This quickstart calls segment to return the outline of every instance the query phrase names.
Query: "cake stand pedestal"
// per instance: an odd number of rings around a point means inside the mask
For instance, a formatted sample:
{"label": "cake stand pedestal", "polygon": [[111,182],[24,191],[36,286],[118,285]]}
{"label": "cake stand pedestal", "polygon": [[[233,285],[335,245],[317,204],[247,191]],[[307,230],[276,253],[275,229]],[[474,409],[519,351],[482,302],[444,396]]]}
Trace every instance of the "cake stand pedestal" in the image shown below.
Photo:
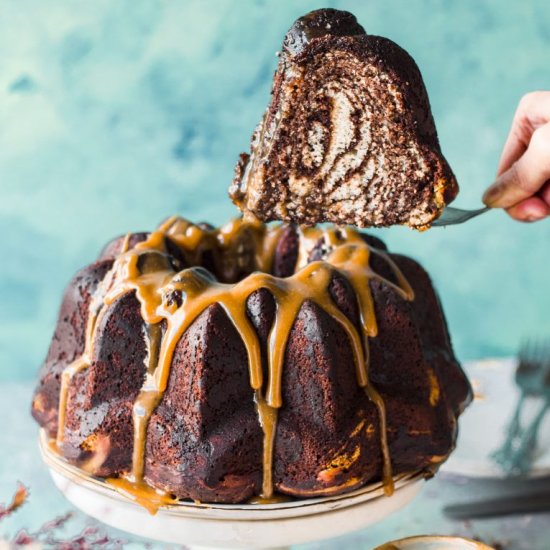
{"label": "cake stand pedestal", "polygon": [[395,492],[393,496],[385,497],[381,483],[372,484],[350,493],[332,497],[306,499],[289,502],[263,505],[258,504],[225,505],[184,502],[162,507],[154,517],[145,509],[121,494],[101,479],[90,477],[50,450],[43,436],[40,440],[41,452],[56,485],[70,502],[87,514],[113,527],[140,536],[168,543],[183,544],[195,550],[234,549],[282,549],[289,546],[340,536],[375,523],[395,512],[413,499],[422,487],[424,479],[422,471],[395,477]]}

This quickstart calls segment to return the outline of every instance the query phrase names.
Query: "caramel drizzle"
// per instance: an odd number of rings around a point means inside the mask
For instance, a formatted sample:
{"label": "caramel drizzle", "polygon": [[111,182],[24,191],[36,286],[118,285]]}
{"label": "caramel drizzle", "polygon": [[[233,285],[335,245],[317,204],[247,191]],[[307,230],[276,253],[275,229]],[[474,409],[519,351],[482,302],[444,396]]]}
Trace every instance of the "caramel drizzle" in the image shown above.
{"label": "caramel drizzle", "polygon": [[87,368],[91,363],[91,358],[93,339],[98,315],[98,311],[90,311],[87,322],[85,338],[85,348],[83,354],[69,365],[63,369],[61,376],[60,398],[59,403],[58,423],[56,441],[56,446],[60,449],[63,442],[66,423],[66,418],[68,395],[71,382],[74,376]]}
{"label": "caramel drizzle", "polygon": [[[301,230],[299,255],[295,274],[282,279],[268,274],[282,227],[268,227],[256,221],[235,220],[217,230],[201,228],[175,216],[164,223],[144,241],[118,255],[101,294],[103,304],[109,305],[127,292],[135,291],[147,329],[145,334],[148,347],[145,381],[133,407],[134,441],[132,471],[119,485],[126,492],[134,486],[136,496],[148,491],[144,476],[144,461],[147,426],[167,387],[173,354],[178,341],[196,318],[212,304],[217,303],[222,306],[242,339],[248,356],[250,384],[254,392],[256,407],[264,435],[262,498],[270,499],[273,494],[272,467],[278,410],[283,404],[281,385],[287,340],[304,301],[314,302],[340,324],[351,342],[355,361],[357,381],[379,412],[384,485],[387,495],[393,491],[391,463],[387,442],[385,409],[382,397],[368,381],[369,339],[377,335],[377,325],[369,280],[382,278],[369,268],[370,253],[378,254],[387,261],[398,282],[397,286],[384,278],[385,283],[395,289],[404,299],[413,300],[413,290],[388,255],[369,246],[356,230],[308,228]],[[246,299],[261,287],[271,292],[277,306],[275,318],[268,340],[268,378],[264,381],[259,339],[246,313]],[[63,441],[68,388],[72,375],[89,366],[98,307],[90,314],[84,355],[63,372],[59,416],[58,445]],[[334,304],[329,289],[333,275],[337,272],[348,279],[357,296],[362,331],[358,331],[354,325]],[[203,267],[191,267],[176,273],[167,261],[166,236],[176,243],[190,266],[199,264],[205,251],[212,251],[220,281]],[[324,243],[326,261],[307,261],[312,249],[322,239]],[[236,283],[228,283],[241,269],[251,274]],[[151,258],[149,268],[139,267],[140,257],[145,254]],[[181,297],[180,304],[172,298],[176,295]]]}
{"label": "caramel drizzle", "polygon": [[[71,382],[74,376],[88,368],[91,364],[93,351],[93,344],[98,318],[103,306],[103,295],[108,287],[112,284],[112,271],[110,271],[102,281],[91,299],[88,311],[88,317],[85,332],[85,347],[81,356],[76,359],[63,370],[61,377],[60,398],[58,412],[58,424],[55,444],[59,450],[63,442],[66,423],[66,418],[68,395]],[[125,253],[128,251],[131,234],[127,233],[121,245],[121,253]]]}

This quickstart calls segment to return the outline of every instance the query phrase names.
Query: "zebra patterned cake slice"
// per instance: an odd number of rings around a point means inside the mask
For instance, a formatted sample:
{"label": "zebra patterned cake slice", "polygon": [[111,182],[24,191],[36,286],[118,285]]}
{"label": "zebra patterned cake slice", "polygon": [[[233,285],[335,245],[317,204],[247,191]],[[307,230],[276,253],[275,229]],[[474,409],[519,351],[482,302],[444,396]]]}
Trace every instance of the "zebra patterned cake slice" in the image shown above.
{"label": "zebra patterned cake slice", "polygon": [[264,221],[279,220],[307,225],[325,222],[363,227],[402,224],[421,229],[428,228],[458,192],[456,180],[441,152],[427,94],[420,72],[413,59],[390,39],[366,34],[351,13],[328,9],[313,12],[297,20],[286,35],[277,71],[274,78],[271,102],[253,135],[250,154],[242,154],[230,192],[231,198],[242,210]]}

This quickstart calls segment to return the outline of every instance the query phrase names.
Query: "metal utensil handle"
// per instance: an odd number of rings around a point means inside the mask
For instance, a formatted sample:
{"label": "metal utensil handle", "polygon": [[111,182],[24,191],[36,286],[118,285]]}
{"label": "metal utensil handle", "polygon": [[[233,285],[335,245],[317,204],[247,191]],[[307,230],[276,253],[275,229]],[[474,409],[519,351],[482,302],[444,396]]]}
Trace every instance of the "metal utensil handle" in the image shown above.
{"label": "metal utensil handle", "polygon": [[500,498],[482,501],[450,505],[444,508],[444,514],[448,517],[455,519],[467,519],[472,518],[495,517],[507,515],[532,513],[550,511],[550,493],[546,492],[534,493],[526,493],[522,494],[510,494]]}

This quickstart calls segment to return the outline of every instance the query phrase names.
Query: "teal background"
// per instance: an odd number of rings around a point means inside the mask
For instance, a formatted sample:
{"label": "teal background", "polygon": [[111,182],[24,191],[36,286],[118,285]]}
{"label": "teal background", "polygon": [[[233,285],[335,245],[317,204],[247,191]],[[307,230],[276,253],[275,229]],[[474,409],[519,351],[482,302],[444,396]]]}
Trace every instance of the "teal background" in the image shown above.
{"label": "teal background", "polygon": [[[0,419],[0,503],[7,500],[19,478],[31,487],[31,502],[0,525],[0,540],[24,527],[36,530],[42,523],[72,508],[55,489],[36,451],[36,426],[28,413],[34,379],[51,337],[63,287],[78,268],[91,261],[107,239],[128,231],[154,228],[162,219],[174,213],[219,224],[237,214],[226,195],[237,154],[248,147],[250,135],[268,101],[270,82],[282,36],[295,17],[322,5],[317,1],[253,0],[0,0]],[[550,3],[546,0],[374,0],[324,1],[324,5],[352,10],[370,33],[388,36],[410,51],[422,70],[430,96],[442,146],[462,186],[456,206],[479,207],[482,192],[492,179],[515,107],[522,94],[533,89],[550,89]],[[461,359],[512,354],[525,335],[550,335],[549,248],[550,220],[527,226],[512,221],[500,212],[492,212],[461,227],[417,233],[400,227],[378,232],[392,249],[416,257],[429,269],[442,297],[456,349]],[[302,547],[311,550],[367,550],[392,538],[427,532],[481,536],[487,541],[507,541],[506,549],[547,550],[550,536],[548,514],[455,523],[442,517],[442,505],[503,493],[500,482],[479,482],[442,473],[427,485],[416,503],[376,526],[339,540]],[[64,533],[73,534],[90,521],[79,513]]]}
{"label": "teal background", "polygon": [[[238,153],[246,149],[252,131],[268,100],[270,82],[282,36],[295,17],[320,5],[318,1],[134,1],[0,0],[0,379],[33,378],[51,337],[62,290],[74,271],[91,260],[108,239],[131,230],[150,229],[171,213],[219,224],[237,213],[225,194]],[[531,1],[367,1],[324,1],[324,5],[352,10],[369,33],[387,35],[409,51],[420,66],[428,89],[443,149],[462,186],[456,206],[479,207],[482,191],[491,181],[516,104],[523,93],[536,89],[550,89],[550,5],[547,0]],[[431,230],[422,234],[398,227],[378,232],[392,249],[418,258],[433,276],[443,300],[456,350],[462,359],[513,354],[522,336],[550,334],[550,293],[548,287],[550,222],[524,225],[509,220],[502,212],[493,212],[462,227]]]}

